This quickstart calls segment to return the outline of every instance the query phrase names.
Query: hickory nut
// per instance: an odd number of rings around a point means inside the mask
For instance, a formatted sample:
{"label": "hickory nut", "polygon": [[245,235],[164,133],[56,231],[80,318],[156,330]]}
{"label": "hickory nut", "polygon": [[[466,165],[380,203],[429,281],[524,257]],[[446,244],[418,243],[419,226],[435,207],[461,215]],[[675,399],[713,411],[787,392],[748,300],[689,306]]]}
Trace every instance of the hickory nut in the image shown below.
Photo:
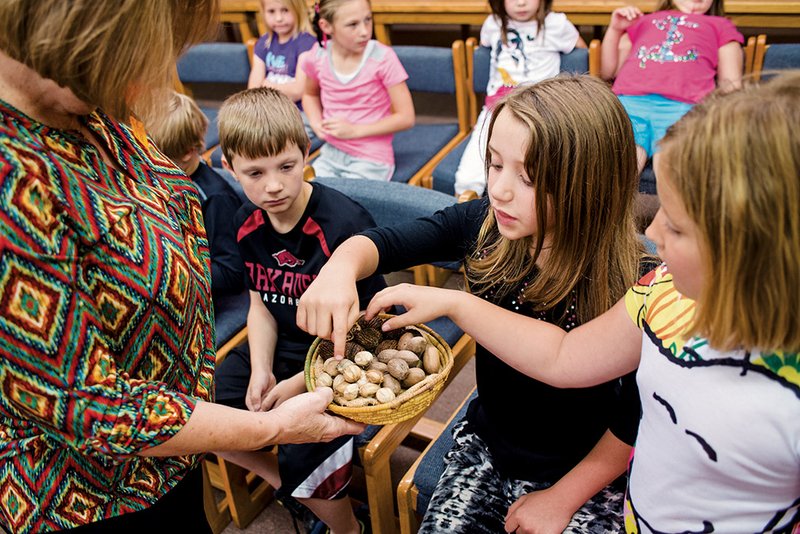
{"label": "hickory nut", "polygon": [[420,382],[425,378],[426,374],[424,370],[420,368],[410,368],[406,378],[402,381],[402,385],[407,388],[408,388]]}
{"label": "hickory nut", "polygon": [[348,366],[342,371],[342,375],[347,382],[352,383],[357,382],[362,376],[362,369],[353,364]]}
{"label": "hickory nut", "polygon": [[389,374],[398,380],[404,380],[408,374],[409,370],[409,366],[404,360],[397,358],[388,361],[388,368]]}
{"label": "hickory nut", "polygon": [[333,378],[327,373],[323,372],[317,377],[316,382],[316,387],[331,387],[333,383]]}
{"label": "hickory nut", "polygon": [[369,365],[373,360],[373,354],[368,351],[360,351],[353,356],[353,360],[355,364],[363,368]]}
{"label": "hickory nut", "polygon": [[395,393],[389,388],[385,387],[377,390],[375,394],[376,399],[381,403],[386,403],[390,402],[396,398]]}

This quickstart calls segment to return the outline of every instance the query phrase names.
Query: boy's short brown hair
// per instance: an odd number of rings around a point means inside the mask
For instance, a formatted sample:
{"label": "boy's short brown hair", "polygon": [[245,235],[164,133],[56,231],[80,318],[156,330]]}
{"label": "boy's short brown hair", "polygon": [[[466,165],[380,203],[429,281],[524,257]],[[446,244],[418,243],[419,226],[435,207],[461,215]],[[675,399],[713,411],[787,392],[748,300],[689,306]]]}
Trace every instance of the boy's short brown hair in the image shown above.
{"label": "boy's short brown hair", "polygon": [[226,99],[219,111],[218,118],[220,143],[223,153],[229,165],[233,166],[233,156],[237,155],[251,159],[274,156],[282,152],[288,145],[294,144],[304,153],[310,143],[299,110],[293,102],[281,92],[274,89],[261,87],[245,90],[235,94]]}
{"label": "boy's short brown hair", "polygon": [[169,158],[175,161],[181,158],[195,148],[201,151],[204,147],[204,139],[208,126],[208,120],[191,97],[173,91],[164,114],[155,118],[147,127],[148,132],[158,148]]}

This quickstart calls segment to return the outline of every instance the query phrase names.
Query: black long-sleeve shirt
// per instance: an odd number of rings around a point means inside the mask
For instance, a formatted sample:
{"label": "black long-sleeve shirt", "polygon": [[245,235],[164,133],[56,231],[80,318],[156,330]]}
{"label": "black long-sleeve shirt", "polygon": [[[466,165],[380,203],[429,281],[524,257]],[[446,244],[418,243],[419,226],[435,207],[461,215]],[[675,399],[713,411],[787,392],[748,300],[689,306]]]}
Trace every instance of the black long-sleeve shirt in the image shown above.
{"label": "black long-sleeve shirt", "polygon": [[[479,344],[476,351],[476,370],[478,397],[471,403],[466,417],[470,428],[486,442],[500,472],[506,477],[538,481],[556,481],[583,459],[609,428],[621,441],[633,444],[640,415],[640,406],[633,374],[594,387],[575,389],[557,389],[516,371]],[[489,207],[486,198],[454,205],[430,216],[390,228],[371,229],[362,233],[375,243],[379,253],[378,273],[392,272],[413,265],[432,262],[464,260],[475,248],[479,229]],[[577,314],[568,308],[575,305],[571,296],[543,314],[534,312],[530,303],[519,301],[521,285],[499,299],[489,292],[483,297],[504,308],[553,323],[567,329],[578,325]]]}
{"label": "black long-sleeve shirt", "polygon": [[212,169],[201,162],[197,169],[192,173],[191,178],[200,190],[202,199],[202,212],[208,241],[211,260],[212,296],[216,298],[222,295],[239,293],[245,289],[244,268],[240,256],[233,219],[242,202],[228,183]]}

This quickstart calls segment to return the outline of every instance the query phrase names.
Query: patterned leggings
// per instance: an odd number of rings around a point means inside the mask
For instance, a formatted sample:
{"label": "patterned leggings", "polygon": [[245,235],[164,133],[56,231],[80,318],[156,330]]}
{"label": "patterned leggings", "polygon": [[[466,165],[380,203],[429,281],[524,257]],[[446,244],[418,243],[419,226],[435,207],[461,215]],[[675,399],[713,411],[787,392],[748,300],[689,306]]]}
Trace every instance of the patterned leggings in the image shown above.
{"label": "patterned leggings", "polygon": [[[446,468],[437,485],[420,529],[420,534],[449,533],[483,533],[492,534],[504,532],[505,516],[510,506],[522,496],[531,492],[547,488],[550,484],[502,478],[494,468],[492,458],[485,444],[477,435],[465,430],[466,422],[462,421],[454,427],[453,433],[455,444],[445,456]],[[578,510],[564,532],[578,534],[608,534],[620,532],[623,526],[622,512],[624,493],[611,487],[606,487]]]}

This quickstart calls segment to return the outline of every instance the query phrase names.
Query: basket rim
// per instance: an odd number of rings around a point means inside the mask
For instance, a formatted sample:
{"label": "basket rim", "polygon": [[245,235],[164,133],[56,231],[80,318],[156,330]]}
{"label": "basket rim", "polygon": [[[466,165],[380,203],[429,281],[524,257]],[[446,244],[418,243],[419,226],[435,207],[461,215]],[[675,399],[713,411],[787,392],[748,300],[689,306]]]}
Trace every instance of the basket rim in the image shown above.
{"label": "basket rim", "polygon": [[[364,417],[386,415],[390,415],[406,404],[425,395],[431,395],[440,389],[444,382],[448,377],[453,365],[453,358],[452,349],[446,341],[439,334],[423,323],[405,326],[401,328],[416,328],[434,339],[445,360],[443,368],[429,381],[423,381],[408,389],[406,393],[420,385],[419,389],[413,392],[412,396],[403,398],[400,396],[391,402],[377,405],[360,407],[341,406],[332,402],[328,405],[327,409],[336,414],[345,417],[362,419]],[[317,386],[311,376],[311,372],[317,347],[324,340],[317,336],[306,354],[304,370],[304,377],[307,391],[314,392]],[[377,316],[386,319],[396,316],[394,315],[380,312]]]}

